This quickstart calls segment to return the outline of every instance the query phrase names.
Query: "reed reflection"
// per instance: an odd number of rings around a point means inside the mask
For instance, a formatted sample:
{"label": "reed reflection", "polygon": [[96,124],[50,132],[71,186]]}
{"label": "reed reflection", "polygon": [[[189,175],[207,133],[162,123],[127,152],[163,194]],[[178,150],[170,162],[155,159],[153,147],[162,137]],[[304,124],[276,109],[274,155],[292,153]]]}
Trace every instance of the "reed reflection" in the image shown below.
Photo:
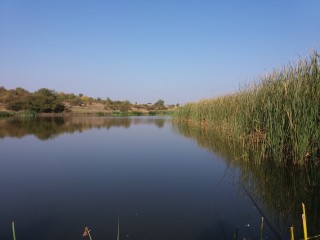
{"label": "reed reflection", "polygon": [[173,128],[175,132],[196,141],[199,146],[207,149],[213,153],[218,155],[228,163],[229,170],[237,172],[238,184],[239,190],[244,192],[253,202],[257,209],[261,214],[269,223],[279,238],[289,239],[289,227],[293,224],[296,236],[302,237],[301,202],[305,203],[307,207],[307,218],[309,235],[313,236],[320,233],[320,178],[319,169],[316,167],[287,166],[283,167],[272,164],[272,161],[261,161],[261,159],[255,159],[262,155],[257,152],[245,152],[240,144],[231,139],[227,139],[219,133],[215,132],[206,131],[202,129],[191,127],[185,124],[174,124]]}

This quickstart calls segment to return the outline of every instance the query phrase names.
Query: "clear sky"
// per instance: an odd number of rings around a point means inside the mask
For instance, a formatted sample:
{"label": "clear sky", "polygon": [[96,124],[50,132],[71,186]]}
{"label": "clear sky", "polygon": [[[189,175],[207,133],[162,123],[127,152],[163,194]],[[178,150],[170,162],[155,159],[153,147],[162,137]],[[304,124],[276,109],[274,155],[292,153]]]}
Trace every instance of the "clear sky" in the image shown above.
{"label": "clear sky", "polygon": [[300,57],[305,57],[320,49],[320,0],[272,0],[264,1],[242,0],[104,0],[0,0],[0,85],[8,89],[22,87],[32,92],[43,87],[69,93],[82,93],[89,96],[143,103],[156,101],[160,98],[171,104],[188,102],[235,92],[241,85],[290,62],[294,62]]}

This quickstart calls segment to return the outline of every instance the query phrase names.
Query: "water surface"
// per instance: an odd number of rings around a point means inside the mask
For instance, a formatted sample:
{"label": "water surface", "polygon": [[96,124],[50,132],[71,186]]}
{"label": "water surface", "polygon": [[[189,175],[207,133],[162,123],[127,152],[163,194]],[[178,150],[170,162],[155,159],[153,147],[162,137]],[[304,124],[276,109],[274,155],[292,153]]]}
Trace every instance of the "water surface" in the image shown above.
{"label": "water surface", "polygon": [[0,149],[1,153],[0,166],[0,239],[11,239],[11,221],[15,221],[17,238],[26,240],[48,239],[81,239],[84,227],[90,227],[93,240],[106,239],[116,239],[118,219],[120,228],[120,239],[170,239],[174,240],[183,239],[233,239],[233,235],[238,231],[238,239],[260,239],[260,227],[262,214],[270,223],[264,223],[263,234],[265,239],[276,239],[287,234],[287,225],[278,224],[272,219],[273,215],[266,213],[266,204],[261,195],[250,194],[250,179],[246,179],[239,165],[230,163],[233,157],[198,141],[204,135],[200,132],[192,136],[171,123],[171,119],[154,117],[124,118],[53,118],[9,119],[0,121]]}

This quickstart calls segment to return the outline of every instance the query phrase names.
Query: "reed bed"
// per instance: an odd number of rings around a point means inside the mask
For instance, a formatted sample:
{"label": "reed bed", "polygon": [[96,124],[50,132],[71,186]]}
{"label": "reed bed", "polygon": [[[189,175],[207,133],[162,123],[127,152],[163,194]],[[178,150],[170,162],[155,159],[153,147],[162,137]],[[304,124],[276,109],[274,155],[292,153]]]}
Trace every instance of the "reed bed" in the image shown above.
{"label": "reed bed", "polygon": [[280,70],[276,70],[270,74],[261,77],[256,81],[243,87],[236,93],[212,99],[202,100],[196,103],[189,103],[179,108],[174,115],[174,119],[179,122],[187,122],[193,125],[202,127],[220,132],[225,138],[240,141],[245,149],[249,151],[253,150],[260,153],[260,155],[257,161],[263,161],[267,159],[273,159],[276,163],[283,164],[288,164],[303,165],[307,162],[311,162],[319,165],[320,149],[320,66],[319,64],[320,56],[316,51],[312,55],[305,59],[301,59],[295,64],[289,64]]}

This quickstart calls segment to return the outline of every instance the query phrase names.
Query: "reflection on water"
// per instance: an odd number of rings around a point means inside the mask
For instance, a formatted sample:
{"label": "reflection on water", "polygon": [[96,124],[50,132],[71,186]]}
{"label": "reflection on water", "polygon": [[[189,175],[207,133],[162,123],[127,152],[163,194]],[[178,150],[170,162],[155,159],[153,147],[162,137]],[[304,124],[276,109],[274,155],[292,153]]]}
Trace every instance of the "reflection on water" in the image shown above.
{"label": "reflection on water", "polygon": [[[145,239],[171,240],[222,239],[231,239],[237,225],[242,236],[257,236],[257,229],[259,224],[255,210],[250,208],[248,201],[238,194],[232,184],[232,176],[223,173],[226,168],[224,162],[214,157],[209,152],[199,148],[191,141],[173,133],[170,122],[162,118],[139,118],[122,119],[90,118],[58,119],[18,119],[1,121],[1,129],[0,150],[1,154],[0,165],[0,239],[12,239],[10,222],[14,220],[16,224],[17,238],[28,240],[75,239],[80,238],[84,227],[88,226],[92,231],[93,239],[116,239],[117,223],[118,215],[120,219],[120,238],[136,240]],[[238,209],[246,209],[246,213],[233,214]],[[252,226],[249,230],[246,226],[249,221]],[[247,211],[251,213],[250,219],[246,215]]]}
{"label": "reflection on water", "polygon": [[288,239],[290,225],[294,224],[297,236],[301,237],[301,201],[307,205],[308,229],[311,236],[320,233],[319,175],[317,169],[281,168],[266,164],[256,165],[249,161],[243,161],[241,146],[235,142],[226,143],[220,135],[182,125],[173,125],[165,118],[150,117],[116,118],[72,118],[24,118],[0,119],[0,239],[11,239],[10,223],[13,219],[16,223],[18,239],[74,239],[81,235],[84,226],[92,228],[93,239],[116,239],[117,219],[120,215],[120,227],[121,239],[185,239],[232,239],[237,228],[239,233],[238,239],[260,239],[260,226],[261,216],[265,217],[264,236],[268,239]]}
{"label": "reflection on water", "polygon": [[39,118],[20,118],[0,119],[0,138],[11,137],[15,137],[20,138],[31,134],[37,137],[38,139],[45,140],[53,138],[61,134],[67,133],[82,132],[94,128],[98,129],[103,128],[109,129],[113,127],[121,127],[128,128],[132,125],[143,124],[153,124],[160,128],[164,127],[165,118],[140,117],[124,118],[113,118],[109,117],[105,118],[101,117],[54,117],[41,117]]}
{"label": "reflection on water", "polygon": [[[240,180],[238,184],[240,188],[244,189],[248,196],[255,202],[256,206],[261,213],[270,224],[278,236],[286,236],[289,240],[289,227],[294,224],[296,236],[302,237],[301,202],[305,203],[307,207],[307,215],[309,236],[320,234],[320,176],[319,169],[302,167],[281,167],[272,165],[270,162],[262,163],[258,165],[253,163],[258,161],[250,159],[245,160],[241,157],[245,154],[241,149],[241,146],[235,142],[230,141],[226,142],[224,138],[217,134],[188,126],[183,124],[175,124],[174,128],[176,132],[188,138],[194,139],[200,146],[207,149],[213,153],[219,155],[226,160],[230,167],[234,169],[238,168]],[[251,152],[251,158],[260,155]]]}

